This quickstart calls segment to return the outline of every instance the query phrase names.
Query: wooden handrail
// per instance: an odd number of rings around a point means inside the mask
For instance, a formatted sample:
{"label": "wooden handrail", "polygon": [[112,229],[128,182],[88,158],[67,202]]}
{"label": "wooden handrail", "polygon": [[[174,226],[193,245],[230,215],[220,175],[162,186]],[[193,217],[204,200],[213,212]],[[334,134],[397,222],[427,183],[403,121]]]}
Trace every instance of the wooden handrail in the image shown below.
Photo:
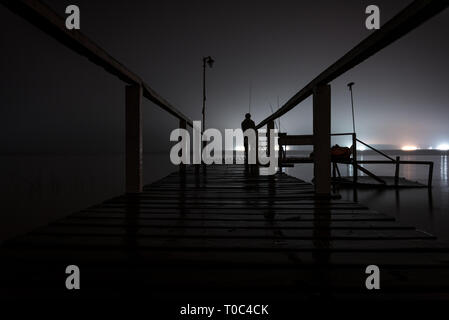
{"label": "wooden handrail", "polygon": [[430,165],[434,163],[430,161],[418,161],[420,160],[414,161],[402,160],[391,162],[393,161],[379,160],[358,160],[357,163],[362,164],[387,164],[398,163],[403,164]]}
{"label": "wooden handrail", "polygon": [[188,126],[193,127],[193,123],[191,119],[186,116],[180,111],[174,107],[167,101],[156,93],[153,89],[146,84],[147,83],[142,82],[143,92],[143,96],[145,97],[160,107],[180,120],[185,121]]}
{"label": "wooden handrail", "polygon": [[351,136],[355,133],[335,133],[333,134],[329,134],[332,136],[338,136],[351,135]]}
{"label": "wooden handrail", "polygon": [[185,120],[188,125],[192,126],[192,120],[187,117],[180,111],[163,98],[157,93],[137,75],[113,57],[88,37],[78,30],[68,30],[65,25],[65,20],[61,17],[50,7],[38,0],[0,0],[1,3],[13,12],[31,23],[38,28],[51,36],[70,49],[84,56],[94,63],[102,67],[111,74],[130,85],[140,85],[143,90],[143,95],[148,99],[180,120]]}
{"label": "wooden handrail", "polygon": [[310,82],[290,99],[279,109],[262,121],[256,127],[257,129],[280,117],[292,109],[313,94],[313,89],[319,85],[326,84],[330,82],[384,48],[408,33],[426,21],[442,11],[449,5],[449,1],[429,0],[416,0],[387,22],[378,30],[371,34],[325,70]]}

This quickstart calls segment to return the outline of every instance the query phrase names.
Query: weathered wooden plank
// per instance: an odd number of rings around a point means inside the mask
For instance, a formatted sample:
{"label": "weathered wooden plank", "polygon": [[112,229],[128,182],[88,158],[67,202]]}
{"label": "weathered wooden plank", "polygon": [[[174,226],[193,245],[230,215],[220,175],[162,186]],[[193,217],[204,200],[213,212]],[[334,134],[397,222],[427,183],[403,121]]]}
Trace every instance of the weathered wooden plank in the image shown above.
{"label": "weathered wooden plank", "polygon": [[317,221],[322,220],[327,222],[336,221],[347,221],[351,222],[358,221],[394,221],[394,218],[376,214],[374,215],[367,215],[351,214],[345,215],[343,214],[330,217],[326,216],[324,218],[316,215],[306,216],[299,214],[288,215],[284,214],[273,214],[267,211],[266,215],[243,215],[225,214],[221,215],[199,214],[182,212],[176,213],[168,213],[136,214],[135,212],[128,215],[119,212],[115,213],[101,213],[95,212],[87,214],[72,215],[73,217],[86,219],[86,220],[94,218],[120,219],[139,220],[167,220],[171,219],[177,221],[198,220],[202,221],[206,220],[213,221],[264,221],[269,224],[271,220],[273,224],[278,221]]}
{"label": "weathered wooden plank", "polygon": [[319,199],[315,200],[310,198],[302,198],[294,196],[286,196],[284,197],[276,195],[270,198],[270,195],[255,197],[244,197],[246,196],[236,197],[232,196],[228,197],[198,197],[198,195],[187,197],[181,193],[174,197],[166,197],[162,196],[154,197],[140,197],[139,195],[127,197],[116,198],[103,202],[102,205],[107,204],[126,204],[130,203],[149,204],[155,203],[166,204],[170,204],[179,202],[188,203],[196,203],[200,202],[210,204],[246,204],[250,201],[254,201],[263,204],[270,202],[270,203],[279,204],[300,205],[313,204],[317,206],[336,207],[352,207],[365,208],[367,207],[347,201],[341,201],[337,200],[333,201],[320,201]]}
{"label": "weathered wooden plank", "polygon": [[319,228],[330,229],[359,230],[357,229],[396,230],[401,230],[406,229],[415,231],[415,227],[401,225],[392,220],[382,221],[346,221],[332,220],[325,226],[318,226],[315,221],[308,220],[296,221],[279,221],[271,222],[264,220],[249,220],[245,221],[237,220],[210,220],[206,219],[202,220],[156,219],[149,220],[141,219],[128,219],[125,217],[108,218],[104,217],[100,218],[90,217],[88,219],[71,217],[70,219],[66,219],[50,224],[55,225],[71,226],[75,225],[84,226],[100,226],[104,227],[113,226],[137,226],[140,228],[160,228],[218,228],[273,229],[315,229]]}
{"label": "weathered wooden plank", "polygon": [[149,237],[168,238],[202,238],[213,239],[217,238],[230,239],[234,239],[238,238],[243,239],[321,239],[344,240],[376,240],[415,239],[434,239],[436,238],[425,233],[414,230],[400,229],[388,230],[368,229],[354,230],[328,229],[324,227],[313,229],[276,229],[266,228],[262,229],[246,228],[193,228],[141,228],[137,225],[133,226],[131,224],[127,226],[111,227],[91,226],[80,226],[54,225],[40,228],[30,233],[36,235],[87,236],[125,237],[131,235],[137,238]]}
{"label": "weathered wooden plank", "polygon": [[367,209],[353,208],[315,208],[311,207],[293,208],[289,207],[283,208],[277,208],[268,204],[265,206],[261,205],[255,208],[250,209],[244,208],[226,207],[196,207],[193,205],[189,207],[181,203],[171,207],[163,207],[159,206],[153,207],[140,207],[136,204],[126,206],[98,207],[87,209],[73,215],[78,216],[82,215],[85,216],[91,213],[118,213],[127,214],[132,213],[144,216],[147,214],[161,214],[165,213],[172,214],[182,214],[185,216],[192,214],[215,215],[250,215],[263,217],[268,213],[275,215],[281,215],[290,214],[301,215],[329,216],[330,220],[332,216],[341,215],[347,215],[351,214],[361,216],[366,214],[378,217],[385,217],[387,216]]}
{"label": "weathered wooden plank", "polygon": [[120,215],[125,216],[130,218],[135,217],[149,217],[153,215],[166,215],[168,218],[171,215],[177,215],[182,218],[194,217],[200,215],[207,219],[207,217],[215,218],[224,217],[251,217],[264,219],[267,221],[274,221],[282,217],[300,217],[309,218],[326,219],[330,221],[334,218],[342,217],[365,218],[384,218],[392,220],[393,218],[374,212],[367,210],[345,210],[344,208],[340,210],[322,210],[306,208],[304,209],[277,209],[266,206],[262,206],[253,210],[238,210],[234,208],[216,208],[212,210],[208,208],[199,208],[193,207],[189,208],[181,205],[169,208],[143,208],[135,209],[139,206],[118,207],[108,208],[99,208],[85,211],[73,214],[72,216],[79,217],[93,216],[102,214],[114,216]]}
{"label": "weathered wooden plank", "polygon": [[[269,202],[260,204],[258,207],[250,206],[254,203],[249,202],[246,204],[209,204],[200,202],[196,204],[194,203],[188,203],[178,202],[180,203],[166,204],[137,203],[125,204],[114,204],[105,203],[102,208],[131,208],[134,206],[144,209],[175,209],[181,206],[184,209],[208,209],[212,210],[219,209],[229,209],[252,212],[253,211],[260,212],[263,208],[274,210],[288,210],[293,212],[297,212],[301,209],[309,209],[319,211],[327,211],[338,207],[330,206],[324,206],[309,204],[300,204],[292,205],[274,204]],[[348,205],[349,206],[341,206],[337,208],[340,210],[363,210],[360,207]]]}
{"label": "weathered wooden plank", "polygon": [[141,238],[135,237],[132,229],[128,236],[118,237],[76,236],[31,235],[27,235],[8,241],[8,246],[20,246],[25,245],[36,248],[43,247],[52,247],[67,250],[74,248],[113,250],[130,250],[134,248],[164,249],[177,248],[200,250],[235,250],[314,251],[334,252],[341,251],[364,251],[433,252],[449,252],[449,245],[433,240],[403,240],[399,239],[394,241],[382,240],[365,240],[361,241],[347,240],[336,240],[330,241],[317,239],[313,240],[303,240],[275,238],[269,239],[259,239],[255,241],[244,241],[240,238],[215,239],[207,238],[198,239],[194,238]]}

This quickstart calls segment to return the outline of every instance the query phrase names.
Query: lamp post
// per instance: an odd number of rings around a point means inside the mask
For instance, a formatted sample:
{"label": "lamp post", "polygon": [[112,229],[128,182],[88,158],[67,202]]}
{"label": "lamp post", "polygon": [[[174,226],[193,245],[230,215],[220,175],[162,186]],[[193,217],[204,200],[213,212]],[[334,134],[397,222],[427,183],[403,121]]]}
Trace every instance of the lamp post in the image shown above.
{"label": "lamp post", "polygon": [[[357,183],[358,178],[357,159],[357,142],[355,124],[354,108],[353,97],[353,93],[352,86],[356,83],[352,82],[351,81],[348,85],[349,89],[351,93],[352,118],[353,124],[352,145],[352,154],[353,174],[353,185],[355,186]],[[356,189],[354,186],[354,199],[357,199]]]}
{"label": "lamp post", "polygon": [[207,56],[209,57],[203,57],[203,96],[202,115],[202,133],[204,133],[205,127],[205,122],[206,102],[206,64],[211,68],[212,68],[215,61],[211,56]]}

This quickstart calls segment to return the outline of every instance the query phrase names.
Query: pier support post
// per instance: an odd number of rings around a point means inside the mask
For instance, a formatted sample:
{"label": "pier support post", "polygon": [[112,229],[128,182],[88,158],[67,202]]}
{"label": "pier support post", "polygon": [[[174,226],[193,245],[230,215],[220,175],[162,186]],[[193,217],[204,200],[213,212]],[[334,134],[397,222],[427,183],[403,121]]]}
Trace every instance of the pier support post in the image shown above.
{"label": "pier support post", "polygon": [[321,85],[314,88],[313,93],[313,132],[314,136],[313,140],[314,144],[314,174],[315,194],[321,196],[329,196],[331,192],[331,155],[330,151],[331,115],[331,94],[330,85]]}
{"label": "pier support post", "polygon": [[[286,136],[288,134],[284,133],[280,133],[279,131],[278,148],[278,172],[281,173],[282,173],[282,167],[281,167],[283,159],[284,159],[284,153],[283,144],[282,146],[280,137],[282,136]],[[288,146],[284,147],[287,148],[287,147]]]}
{"label": "pier support post", "polygon": [[[180,119],[179,122],[179,128],[182,129],[187,129],[187,123],[185,119]],[[186,167],[187,166],[183,163],[182,162],[179,166],[180,173],[185,173]],[[189,156],[191,155],[186,155]]]}
{"label": "pier support post", "polygon": [[142,87],[139,85],[130,85],[126,87],[126,156],[125,160],[126,166],[126,175],[125,180],[127,193],[133,193],[142,192],[143,187],[142,170],[143,147],[142,138],[142,118],[141,113]]}
{"label": "pier support post", "polygon": [[429,173],[427,187],[428,187],[430,191],[432,187],[433,171],[434,163],[432,162],[430,162],[429,165]]}
{"label": "pier support post", "polygon": [[358,176],[357,157],[357,147],[356,149],[357,143],[357,139],[356,134],[357,133],[353,132],[352,137],[352,152],[353,158],[352,156],[353,174],[353,184],[354,188],[356,187],[358,180]]}
{"label": "pier support post", "polygon": [[395,187],[398,187],[399,182],[399,178],[400,162],[400,158],[398,155],[396,158],[395,168],[395,172],[394,183]]}

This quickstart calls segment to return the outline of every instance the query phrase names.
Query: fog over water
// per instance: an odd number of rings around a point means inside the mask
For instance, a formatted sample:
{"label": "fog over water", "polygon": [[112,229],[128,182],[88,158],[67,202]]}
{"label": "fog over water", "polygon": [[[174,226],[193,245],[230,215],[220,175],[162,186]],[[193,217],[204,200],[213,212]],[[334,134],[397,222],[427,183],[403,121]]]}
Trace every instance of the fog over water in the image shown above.
{"label": "fog over water", "polygon": [[[316,76],[372,32],[365,28],[365,9],[372,2],[355,0],[338,1],[330,0],[307,1],[297,0],[267,1],[213,0],[134,1],[77,0],[81,13],[81,31],[140,76],[154,89],[193,120],[201,120],[202,82],[202,57],[212,55],[216,61],[214,67],[207,70],[207,126],[219,129],[238,128],[249,106],[251,95],[251,111],[256,124],[271,113],[270,104],[275,109],[284,103]],[[0,89],[0,152],[60,153],[64,152],[95,153],[124,152],[124,83],[84,58],[66,48],[27,22],[0,6],[0,39],[2,43]],[[399,147],[412,144],[424,148],[449,142],[448,84],[449,56],[449,10],[446,10],[398,41],[332,82],[332,132],[349,132],[352,128],[350,98],[347,83],[354,81],[355,113],[358,137],[370,144]],[[145,99],[143,104],[145,151],[166,152],[170,131],[178,126],[178,121]],[[280,119],[282,128],[292,134],[310,134],[312,130],[312,99],[308,99]],[[409,4],[412,0],[377,0],[383,24]],[[62,17],[69,0],[46,0]]]}

